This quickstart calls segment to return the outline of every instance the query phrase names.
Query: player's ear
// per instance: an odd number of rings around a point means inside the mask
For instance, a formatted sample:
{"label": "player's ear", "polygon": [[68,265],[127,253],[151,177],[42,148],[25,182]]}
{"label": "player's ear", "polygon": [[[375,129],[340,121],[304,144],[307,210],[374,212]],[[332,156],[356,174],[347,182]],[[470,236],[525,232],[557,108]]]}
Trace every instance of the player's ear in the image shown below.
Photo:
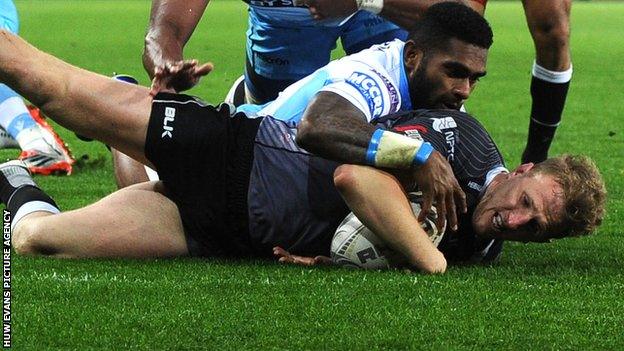
{"label": "player's ear", "polygon": [[512,175],[518,175],[523,174],[529,171],[534,167],[534,163],[529,163],[531,162],[523,164],[522,164],[517,167],[512,173]]}
{"label": "player's ear", "polygon": [[408,76],[411,73],[416,71],[419,67],[422,61],[424,55],[423,50],[416,46],[416,45],[412,40],[408,40],[405,44],[403,52],[403,58],[406,69],[408,72]]}

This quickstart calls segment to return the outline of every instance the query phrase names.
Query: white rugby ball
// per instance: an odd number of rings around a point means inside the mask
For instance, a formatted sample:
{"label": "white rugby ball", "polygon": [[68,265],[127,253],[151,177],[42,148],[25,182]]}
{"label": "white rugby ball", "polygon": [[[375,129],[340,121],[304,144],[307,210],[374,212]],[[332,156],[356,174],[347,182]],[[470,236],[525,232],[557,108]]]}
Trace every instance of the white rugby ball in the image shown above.
{"label": "white rugby ball", "polygon": [[[337,228],[332,241],[330,254],[331,258],[334,263],[342,266],[366,269],[379,269],[400,268],[406,266],[407,262],[406,258],[391,249],[359,220],[353,213],[349,213]],[[429,236],[433,244],[437,247],[443,238],[446,227],[446,222],[443,227],[441,231],[436,228],[437,214],[436,207],[432,207],[431,211],[421,226]],[[408,195],[415,216],[418,216],[421,210],[422,198],[422,193],[411,193]]]}

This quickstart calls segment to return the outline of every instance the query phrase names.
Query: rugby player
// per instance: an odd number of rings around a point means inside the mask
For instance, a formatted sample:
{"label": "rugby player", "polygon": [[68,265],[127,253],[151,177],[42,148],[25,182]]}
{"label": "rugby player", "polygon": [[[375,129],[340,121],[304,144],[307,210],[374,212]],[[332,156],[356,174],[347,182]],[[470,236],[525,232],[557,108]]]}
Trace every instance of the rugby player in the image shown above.
{"label": "rugby player", "polygon": [[[310,13],[302,0],[274,0],[266,1],[244,0],[249,6],[249,23],[247,32],[244,86],[247,103],[261,104],[274,100],[285,88],[327,64],[339,38],[346,55],[358,52],[373,45],[396,39],[405,40],[408,32],[385,18],[377,15],[374,8],[360,2],[361,11],[356,7],[337,18],[319,19]],[[195,85],[199,80],[181,69],[183,62],[183,50],[207,7],[209,0],[153,0],[149,26],[145,39],[143,59],[144,66],[151,78],[155,78],[153,84],[153,94],[164,88],[172,88],[177,92],[181,92]],[[406,4],[391,2],[386,5],[386,11],[402,12],[408,10],[400,19],[399,25],[409,23],[408,29],[419,19],[429,6],[442,0],[416,0]],[[471,1],[462,1],[465,5],[472,6]],[[387,17],[394,20],[396,16]]]}
{"label": "rugby player", "polygon": [[[280,91],[329,63],[331,50],[335,48],[337,39],[341,39],[342,46],[346,54],[352,54],[371,46],[398,38],[404,40],[407,35],[406,31],[376,14],[365,4],[361,4],[362,11],[356,12],[357,8],[341,17],[324,20],[315,19],[299,1],[284,0],[266,1],[245,0],[249,5],[249,26],[247,32],[245,72],[244,79],[237,80],[225,100],[238,105],[246,101],[250,103],[261,104],[274,100]],[[148,73],[153,80],[152,93],[171,88],[177,92],[181,92],[195,85],[201,76],[210,72],[212,65],[207,65],[200,71],[192,75],[184,69],[183,50],[208,5],[209,0],[155,0],[152,5],[149,28],[146,35],[143,62]],[[128,186],[142,180],[148,180],[145,169],[153,180],[158,176],[113,149],[113,157],[118,187]],[[442,1],[416,0],[407,6],[410,13],[398,24],[414,23],[430,5]],[[407,5],[388,3],[385,8],[397,12],[403,11]],[[463,1],[466,5],[471,5],[471,1]]]}
{"label": "rugby player", "polygon": [[[522,155],[522,162],[541,162],[547,158],[550,146],[557,128],[560,123],[572,74],[570,47],[570,20],[571,0],[542,1],[538,0],[522,0],[527,23],[535,45],[536,56],[532,69],[532,77],[530,91],[532,98],[532,104],[527,145]],[[375,9],[372,11],[408,29],[413,15],[423,7],[423,1],[375,0],[302,0],[308,6],[311,14],[318,20],[325,20],[333,18],[340,18],[351,13],[357,9],[356,5],[364,4]],[[470,6],[481,14],[485,11],[487,0],[470,0]]]}
{"label": "rugby player", "polygon": [[[71,174],[74,161],[68,149],[62,140],[45,120],[40,117],[38,109],[29,110],[20,96],[4,84],[0,84],[0,148],[6,148],[19,147],[22,151],[19,158],[25,162],[32,173],[44,175],[55,174]],[[0,27],[13,33],[18,33],[19,27],[19,16],[12,0],[0,1]]]}
{"label": "rugby player", "polygon": [[[498,151],[485,131],[474,119],[455,111],[425,111],[387,116],[422,101],[425,106],[447,108],[460,104],[484,70],[491,33],[485,21],[462,6],[440,5],[423,20],[425,25],[411,33],[411,40],[380,45],[331,64],[261,110],[236,111],[226,103],[216,108],[189,96],[167,93],[150,96],[149,89],[116,81],[76,68],[43,53],[7,32],[0,32],[0,78],[39,106],[52,118],[68,128],[104,142],[157,169],[164,180],[126,187],[90,206],[61,214],[53,200],[37,187],[22,166],[13,162],[1,166],[0,196],[13,216],[13,244],[18,253],[70,257],[163,257],[180,255],[270,257],[274,245],[302,255],[328,254],[332,233],[350,209],[382,238],[408,258],[412,268],[428,272],[443,272],[446,267],[446,254],[433,247],[412,214],[403,189],[413,190],[414,185],[433,194],[451,228],[457,229],[453,202],[464,202],[446,171],[446,157],[468,195],[473,215],[463,214],[458,222],[470,223],[466,228],[467,237],[449,237],[450,241],[458,239],[469,252],[456,257],[475,257],[477,251],[496,256],[494,238],[534,241],[591,231],[601,220],[604,193],[598,172],[586,162],[549,173],[531,172],[531,164],[506,174]],[[428,37],[440,46],[426,53],[415,42]],[[464,20],[445,22],[443,31],[438,27],[451,11]],[[447,26],[453,24],[462,31],[450,35]],[[303,115],[293,114],[297,100]],[[573,184],[561,179],[572,173]],[[411,131],[405,136],[388,130]],[[459,87],[464,93],[447,93]]]}

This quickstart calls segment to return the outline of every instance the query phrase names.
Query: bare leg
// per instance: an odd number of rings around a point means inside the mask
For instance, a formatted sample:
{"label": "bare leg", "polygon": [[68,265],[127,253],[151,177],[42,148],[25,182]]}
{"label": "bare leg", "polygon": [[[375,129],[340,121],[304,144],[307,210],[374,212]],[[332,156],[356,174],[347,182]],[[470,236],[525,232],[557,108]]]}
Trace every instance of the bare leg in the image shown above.
{"label": "bare leg", "polygon": [[181,221],[176,205],[161,193],[162,187],[161,182],[150,182],[135,185],[118,191],[91,205],[77,210],[56,214],[45,212],[34,212],[26,216],[17,223],[13,232],[13,246],[19,254],[44,255],[67,258],[88,257],[119,257],[140,258],[167,257],[189,255]]}
{"label": "bare leg", "polygon": [[149,181],[148,175],[145,170],[144,165],[113,148],[111,150],[113,161],[113,166],[118,189],[124,188],[131,185]]}
{"label": "bare leg", "polygon": [[63,126],[78,133],[101,141],[121,151],[140,162],[147,164],[144,154],[144,146],[152,99],[147,88],[124,83],[72,66],[41,51],[30,45],[20,38],[2,29],[0,33],[0,81],[4,82],[42,109],[47,115]]}
{"label": "bare leg", "polygon": [[531,119],[527,146],[523,153],[522,162],[541,162],[547,158],[549,148],[557,127],[560,123],[570,81],[572,75],[570,49],[570,21],[571,0],[555,0],[551,1],[529,0],[522,0],[528,25],[535,44],[536,56],[531,87],[532,102]]}
{"label": "bare leg", "polygon": [[523,4],[528,26],[534,41],[536,52],[536,60],[539,65],[547,69],[554,71],[566,71],[570,66],[571,61],[570,50],[570,22],[571,0],[554,0],[550,1],[532,0],[523,0]]}

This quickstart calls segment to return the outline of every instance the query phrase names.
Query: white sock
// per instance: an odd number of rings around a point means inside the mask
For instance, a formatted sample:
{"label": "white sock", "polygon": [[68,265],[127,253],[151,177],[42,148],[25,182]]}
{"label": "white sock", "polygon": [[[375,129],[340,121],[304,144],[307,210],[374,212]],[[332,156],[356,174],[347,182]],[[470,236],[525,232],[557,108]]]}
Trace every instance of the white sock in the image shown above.
{"label": "white sock", "polygon": [[18,222],[26,216],[34,212],[42,211],[47,212],[54,214],[60,213],[59,209],[51,204],[43,201],[31,201],[25,203],[21,206],[19,208],[13,217],[11,223],[11,231],[13,231]]}
{"label": "white sock", "polygon": [[552,71],[545,68],[539,65],[534,61],[532,69],[532,75],[537,78],[538,78],[547,82],[559,84],[566,83],[570,81],[573,73],[573,67],[571,63],[569,69],[562,71]]}

